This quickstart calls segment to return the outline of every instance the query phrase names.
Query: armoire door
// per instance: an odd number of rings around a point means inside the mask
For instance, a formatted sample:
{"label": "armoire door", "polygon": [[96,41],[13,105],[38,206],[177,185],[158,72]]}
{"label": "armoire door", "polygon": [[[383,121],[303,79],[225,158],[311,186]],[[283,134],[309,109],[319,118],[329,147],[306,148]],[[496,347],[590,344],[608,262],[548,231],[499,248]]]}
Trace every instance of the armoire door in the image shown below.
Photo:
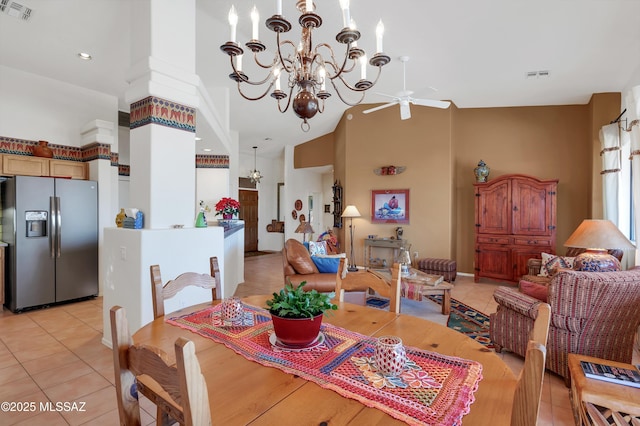
{"label": "armoire door", "polygon": [[552,216],[554,211],[553,205],[555,193],[551,184],[534,182],[529,180],[518,180],[514,179],[512,182],[512,208],[513,212],[512,225],[512,233],[525,235],[548,236],[552,234],[555,220]]}
{"label": "armoire door", "polygon": [[476,221],[477,233],[482,234],[509,234],[511,229],[511,213],[510,209],[511,203],[511,186],[510,181],[506,180],[505,181],[485,187],[476,187]]}

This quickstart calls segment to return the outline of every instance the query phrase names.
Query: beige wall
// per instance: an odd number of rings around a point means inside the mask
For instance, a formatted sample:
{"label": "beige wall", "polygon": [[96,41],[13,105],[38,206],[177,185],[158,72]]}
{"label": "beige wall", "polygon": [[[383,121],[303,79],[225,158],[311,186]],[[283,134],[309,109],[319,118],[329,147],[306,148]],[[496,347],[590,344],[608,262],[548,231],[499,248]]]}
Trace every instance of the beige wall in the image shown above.
{"label": "beige wall", "polygon": [[[393,235],[396,226],[402,226],[406,238],[421,257],[441,257],[457,259],[459,272],[473,273],[474,221],[473,170],[481,158],[491,169],[489,180],[503,174],[517,173],[550,179],[559,178],[557,216],[557,252],[564,253],[563,243],[584,218],[594,217],[601,208],[599,182],[594,156],[599,160],[598,129],[619,115],[620,94],[595,94],[588,105],[458,109],[453,105],[448,110],[411,106],[411,120],[400,120],[398,108],[394,107],[365,115],[361,111],[371,105],[353,107],[346,111],[334,133],[334,177],[344,185],[344,205],[355,204],[364,217],[354,220],[354,241],[357,265],[363,264],[364,248],[363,240],[369,233],[385,237]],[[410,189],[410,224],[371,224],[371,189]],[[373,169],[389,165],[406,167],[406,172],[393,176],[376,176]],[[346,252],[348,248],[348,221],[340,234]]]}

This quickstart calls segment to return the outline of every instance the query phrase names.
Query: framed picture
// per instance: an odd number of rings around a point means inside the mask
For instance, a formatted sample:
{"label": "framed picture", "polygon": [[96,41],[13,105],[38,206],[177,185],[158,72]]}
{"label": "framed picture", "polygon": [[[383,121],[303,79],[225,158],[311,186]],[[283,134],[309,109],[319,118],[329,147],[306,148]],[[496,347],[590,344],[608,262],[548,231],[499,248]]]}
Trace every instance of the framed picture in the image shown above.
{"label": "framed picture", "polygon": [[372,190],[372,223],[388,223],[409,224],[409,189],[402,189],[400,190]]}
{"label": "framed picture", "polygon": [[324,207],[324,213],[330,213],[330,204],[325,204]]}

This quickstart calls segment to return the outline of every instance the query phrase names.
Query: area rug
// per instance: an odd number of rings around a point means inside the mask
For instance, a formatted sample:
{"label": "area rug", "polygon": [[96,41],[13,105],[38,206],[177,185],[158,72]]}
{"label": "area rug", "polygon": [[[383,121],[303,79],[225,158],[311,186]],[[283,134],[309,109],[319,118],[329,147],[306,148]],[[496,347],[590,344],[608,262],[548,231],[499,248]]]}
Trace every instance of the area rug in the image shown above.
{"label": "area rug", "polygon": [[[489,316],[453,298],[451,300],[451,311],[447,323],[448,327],[466,335],[470,338],[480,343],[488,348],[494,347],[489,337]],[[388,299],[376,296],[371,296],[367,298],[367,306],[382,309],[388,308],[389,303]],[[442,295],[427,295],[426,297],[430,300],[441,305],[442,303]]]}

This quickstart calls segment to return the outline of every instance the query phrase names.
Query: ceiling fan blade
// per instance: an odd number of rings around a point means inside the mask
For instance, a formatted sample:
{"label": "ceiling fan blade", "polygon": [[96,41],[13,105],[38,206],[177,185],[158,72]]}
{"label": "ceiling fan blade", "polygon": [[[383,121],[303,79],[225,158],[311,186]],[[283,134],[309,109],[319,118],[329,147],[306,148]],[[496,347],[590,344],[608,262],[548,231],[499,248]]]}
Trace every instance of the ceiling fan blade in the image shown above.
{"label": "ceiling fan blade", "polygon": [[409,103],[402,103],[400,106],[400,112],[401,120],[405,120],[411,118],[410,108]]}
{"label": "ceiling fan blade", "polygon": [[394,101],[389,103],[363,111],[363,113],[367,114],[373,112],[386,108],[390,107],[397,104],[398,102],[399,101]]}
{"label": "ceiling fan blade", "polygon": [[447,101],[443,101],[428,99],[411,99],[411,102],[417,105],[440,108],[445,109],[449,107],[451,102]]}
{"label": "ceiling fan blade", "polygon": [[390,98],[394,99],[398,99],[398,96],[394,95],[391,95],[378,92],[375,92],[375,94],[381,96]]}

